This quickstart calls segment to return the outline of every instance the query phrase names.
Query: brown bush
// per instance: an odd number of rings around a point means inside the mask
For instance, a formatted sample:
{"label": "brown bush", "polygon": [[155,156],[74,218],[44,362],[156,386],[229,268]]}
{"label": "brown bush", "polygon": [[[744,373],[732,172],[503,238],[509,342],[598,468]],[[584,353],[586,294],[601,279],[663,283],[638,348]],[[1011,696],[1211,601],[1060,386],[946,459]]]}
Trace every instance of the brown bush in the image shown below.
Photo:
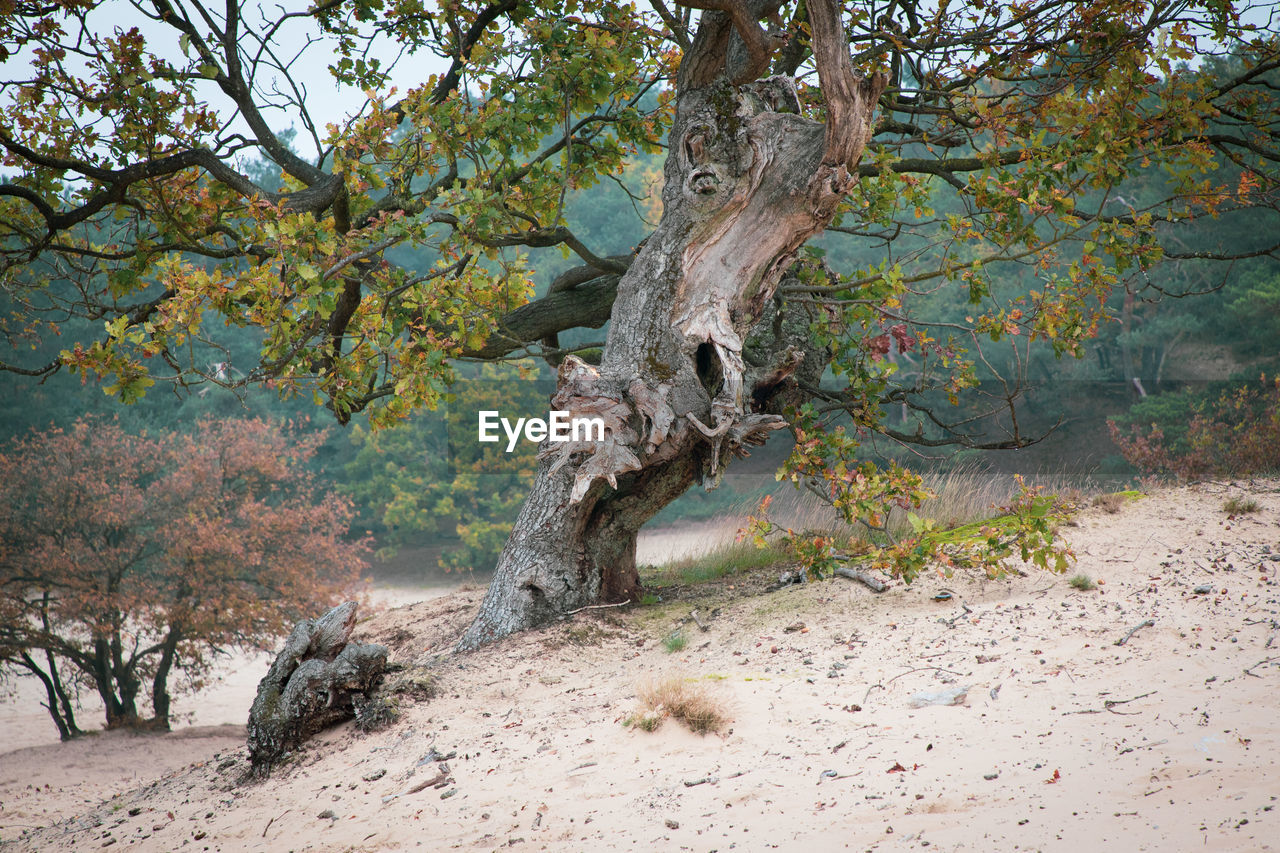
{"label": "brown bush", "polygon": [[1189,405],[1186,435],[1175,443],[1167,440],[1161,425],[1120,427],[1115,421],[1107,421],[1112,437],[1126,459],[1145,474],[1171,475],[1182,480],[1195,480],[1216,477],[1239,477],[1280,472],[1280,378],[1268,380],[1264,375],[1260,384],[1241,386],[1224,392],[1212,402]]}

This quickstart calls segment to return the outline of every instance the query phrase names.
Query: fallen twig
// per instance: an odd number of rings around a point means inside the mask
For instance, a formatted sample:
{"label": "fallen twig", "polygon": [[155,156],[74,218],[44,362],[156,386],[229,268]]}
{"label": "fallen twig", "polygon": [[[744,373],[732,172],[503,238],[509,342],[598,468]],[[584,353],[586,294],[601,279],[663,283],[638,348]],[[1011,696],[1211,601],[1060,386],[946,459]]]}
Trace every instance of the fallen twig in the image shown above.
{"label": "fallen twig", "polygon": [[292,809],[287,809],[280,814],[270,819],[267,824],[262,833],[262,837],[265,838],[268,830],[275,820],[281,818]]}
{"label": "fallen twig", "polygon": [[845,578],[859,582],[866,586],[876,593],[882,593],[888,589],[887,584],[863,571],[846,567],[837,567],[834,571],[835,574]]}
{"label": "fallen twig", "polygon": [[590,605],[585,606],[565,612],[565,616],[588,610],[611,608],[623,606],[633,603],[628,601],[614,603]]}
{"label": "fallen twig", "polygon": [[700,630],[705,631],[703,632],[709,631],[709,626],[703,623],[699,617],[696,609],[691,611],[690,618],[696,623]]}
{"label": "fallen twig", "polygon": [[1154,626],[1156,622],[1152,619],[1148,619],[1131,629],[1123,638],[1116,641],[1113,645],[1122,646],[1138,631],[1144,628]]}
{"label": "fallen twig", "polygon": [[957,621],[963,618],[967,615],[971,615],[974,611],[968,605],[961,601],[962,612],[949,619],[938,618],[939,624],[944,624],[950,629],[954,629]]}
{"label": "fallen twig", "polygon": [[962,674],[960,673],[940,667],[932,666],[926,666],[911,669],[897,675],[883,683],[877,683],[869,686],[866,693],[862,704],[866,704],[868,698],[872,690],[878,687],[882,689],[887,689],[887,685],[901,677],[918,671],[931,670],[942,672],[958,676]]}
{"label": "fallen twig", "polygon": [[442,788],[452,781],[447,765],[442,765],[440,771],[436,776],[418,783],[406,790],[398,794],[394,794],[384,797],[382,801],[386,803],[399,797],[406,796],[420,792],[429,787]]}
{"label": "fallen twig", "polygon": [[1156,746],[1167,744],[1169,740],[1165,739],[1160,741],[1152,742],[1134,746],[1131,746],[1119,751],[1120,756],[1121,755],[1129,753],[1139,749],[1143,749],[1152,748]]}
{"label": "fallen twig", "polygon": [[417,793],[429,787],[442,788],[450,781],[449,771],[447,765],[443,765],[437,776],[419,783],[410,788],[406,793],[409,794]]}
{"label": "fallen twig", "polygon": [[1150,696],[1157,692],[1153,690],[1143,694],[1124,700],[1104,700],[1104,709],[1116,714],[1121,712],[1112,711],[1113,706],[1125,704]]}
{"label": "fallen twig", "polygon": [[1280,656],[1272,656],[1256,663],[1244,670],[1244,674],[1254,677],[1262,677],[1250,671],[1256,668],[1280,659]]}
{"label": "fallen twig", "polygon": [[1063,712],[1063,715],[1086,714],[1096,714],[1100,713],[1104,710],[1117,714],[1124,715],[1124,712],[1117,711],[1113,710],[1114,706],[1126,704],[1151,695],[1158,691],[1149,691],[1149,692],[1124,700],[1105,700],[1103,709],[1088,709],[1073,711]]}

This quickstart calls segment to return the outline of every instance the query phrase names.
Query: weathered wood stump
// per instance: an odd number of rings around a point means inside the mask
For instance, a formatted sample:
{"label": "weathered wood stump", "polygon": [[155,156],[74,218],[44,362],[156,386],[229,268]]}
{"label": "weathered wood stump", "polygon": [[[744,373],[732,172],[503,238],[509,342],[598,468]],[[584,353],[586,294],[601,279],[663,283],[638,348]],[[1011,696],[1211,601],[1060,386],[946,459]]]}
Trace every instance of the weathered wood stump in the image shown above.
{"label": "weathered wood stump", "polygon": [[264,778],[282,756],[322,729],[354,717],[356,705],[366,701],[381,679],[388,658],[388,649],[383,645],[348,643],[355,624],[356,603],[349,600],[318,618],[303,621],[294,628],[265,677],[260,681],[247,726],[252,778]]}

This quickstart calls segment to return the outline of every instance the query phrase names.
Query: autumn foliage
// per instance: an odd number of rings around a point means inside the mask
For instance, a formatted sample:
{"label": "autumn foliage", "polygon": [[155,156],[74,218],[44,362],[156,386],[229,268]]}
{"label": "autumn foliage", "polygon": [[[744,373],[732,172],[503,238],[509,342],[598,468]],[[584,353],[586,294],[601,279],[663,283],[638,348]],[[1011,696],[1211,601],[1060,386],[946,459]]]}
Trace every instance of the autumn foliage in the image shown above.
{"label": "autumn foliage", "polygon": [[[82,419],[66,430],[54,429],[13,443],[0,459],[0,664],[35,675],[45,685],[47,707],[64,739],[79,733],[72,699],[79,687],[93,691],[103,700],[107,725],[169,727],[170,677],[178,668],[197,684],[220,650],[265,646],[299,619],[328,607],[357,583],[364,568],[363,544],[347,540],[350,505],[338,496],[320,493],[305,465],[321,437],[293,433],[264,421],[203,421],[190,434],[131,435],[112,422]],[[145,720],[139,702],[150,698],[152,717]]]}
{"label": "autumn foliage", "polygon": [[1169,399],[1151,407],[1150,419],[1142,422],[1132,415],[1126,423],[1108,422],[1112,437],[1126,460],[1147,475],[1167,475],[1182,480],[1198,480],[1221,476],[1239,477],[1280,472],[1280,379],[1263,376],[1259,382],[1239,385],[1214,396],[1166,395]]}

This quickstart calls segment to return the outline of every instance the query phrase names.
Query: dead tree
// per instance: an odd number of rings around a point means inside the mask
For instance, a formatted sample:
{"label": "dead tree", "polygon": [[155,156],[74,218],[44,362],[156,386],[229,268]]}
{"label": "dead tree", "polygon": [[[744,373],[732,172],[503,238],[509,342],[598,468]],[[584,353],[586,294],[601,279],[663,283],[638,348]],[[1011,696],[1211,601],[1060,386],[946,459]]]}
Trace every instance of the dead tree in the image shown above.
{"label": "dead tree", "polygon": [[266,675],[260,682],[248,722],[248,745],[253,777],[264,778],[282,756],[322,729],[355,716],[355,703],[366,701],[380,680],[387,662],[388,649],[383,645],[348,643],[355,624],[356,603],[349,601],[334,608],[319,618],[300,622],[293,630]]}

